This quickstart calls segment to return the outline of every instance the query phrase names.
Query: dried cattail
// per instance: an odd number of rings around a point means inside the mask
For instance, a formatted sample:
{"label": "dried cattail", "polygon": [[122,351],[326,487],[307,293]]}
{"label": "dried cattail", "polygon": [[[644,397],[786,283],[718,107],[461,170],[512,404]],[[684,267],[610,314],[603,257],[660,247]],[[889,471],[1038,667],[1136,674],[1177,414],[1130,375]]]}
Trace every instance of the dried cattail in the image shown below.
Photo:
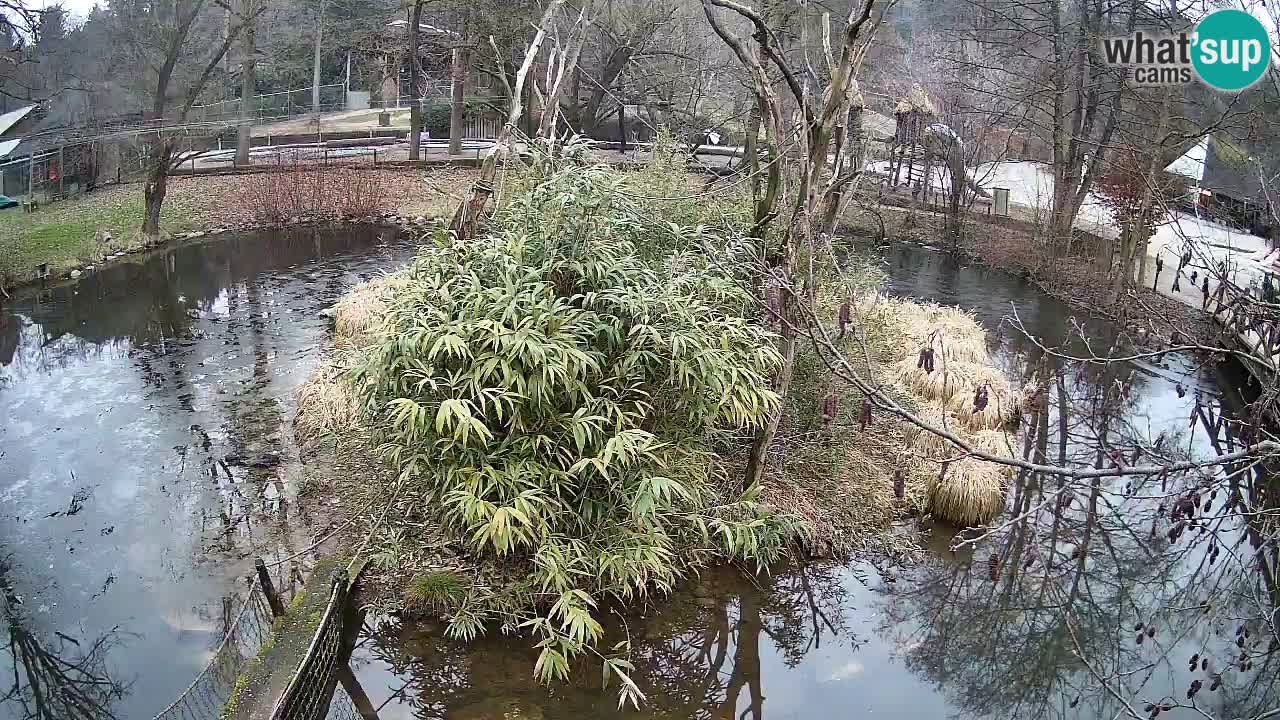
{"label": "dried cattail", "polygon": [[932,373],[935,367],[935,353],[933,347],[921,348],[918,359],[917,368],[922,369],[928,374]]}
{"label": "dried cattail", "polygon": [[850,303],[847,299],[840,307],[838,316],[839,322],[839,336],[842,340],[846,334],[848,325],[851,319],[851,307]]}
{"label": "dried cattail", "polygon": [[905,481],[904,474],[901,467],[894,472],[893,485],[894,493],[897,500],[903,500],[905,495]]}
{"label": "dried cattail", "polygon": [[861,429],[865,430],[868,425],[872,422],[872,404],[870,398],[864,398],[861,407],[860,417]]}
{"label": "dried cattail", "polygon": [[978,387],[975,391],[973,403],[973,412],[979,413],[985,410],[989,401],[988,389],[985,384]]}
{"label": "dried cattail", "polygon": [[988,561],[989,569],[989,577],[992,582],[997,581],[999,576],[999,562],[1000,564],[999,556],[993,552],[990,556]]}

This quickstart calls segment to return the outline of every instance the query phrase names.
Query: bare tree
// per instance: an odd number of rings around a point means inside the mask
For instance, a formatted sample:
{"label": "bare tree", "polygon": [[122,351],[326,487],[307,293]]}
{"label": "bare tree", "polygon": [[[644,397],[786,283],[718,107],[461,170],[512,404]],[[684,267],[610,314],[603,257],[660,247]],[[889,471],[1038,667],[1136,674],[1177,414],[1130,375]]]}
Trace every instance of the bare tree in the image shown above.
{"label": "bare tree", "polygon": [[[770,310],[781,322],[779,349],[783,362],[773,387],[786,403],[797,350],[796,322],[800,307],[811,304],[812,266],[800,262],[812,244],[829,235],[837,222],[843,187],[859,175],[862,169],[845,167],[846,155],[837,149],[834,169],[827,164],[832,142],[843,143],[843,133],[835,133],[838,122],[845,122],[849,113],[849,95],[862,32],[872,18],[873,0],[852,7],[844,21],[838,49],[825,46],[825,82],[806,65],[804,79],[785,57],[777,33],[766,15],[734,0],[703,0],[704,13],[716,33],[749,72],[765,130],[769,169],[768,190],[757,202],[752,236],[764,239],[776,219],[783,217],[785,222],[777,231],[780,251],[765,258],[769,269],[765,282]],[[751,446],[743,486],[757,486],[764,473],[768,454],[782,415],[778,412],[758,430]],[[781,80],[800,117],[794,139],[785,106],[774,88],[773,76],[766,64]],[[729,11],[750,24],[750,41],[725,21],[716,8]],[[788,210],[777,206],[782,197],[792,204]],[[800,147],[793,154],[787,148],[793,141]],[[784,185],[783,164],[791,183]]]}
{"label": "bare tree", "polygon": [[[181,159],[177,154],[177,137],[165,129],[166,122],[182,124],[219,67],[224,56],[245,28],[265,8],[259,7],[248,17],[237,15],[231,27],[219,36],[219,20],[209,11],[209,0],[176,0],[173,4],[150,6],[139,3],[121,7],[115,16],[116,31],[128,59],[144,70],[140,78],[140,88],[150,104],[143,116],[157,128],[147,141],[146,175],[144,183],[144,215],[141,233],[152,239],[159,238],[160,216],[167,189],[168,174]],[[227,8],[220,0],[215,0],[216,5]]]}

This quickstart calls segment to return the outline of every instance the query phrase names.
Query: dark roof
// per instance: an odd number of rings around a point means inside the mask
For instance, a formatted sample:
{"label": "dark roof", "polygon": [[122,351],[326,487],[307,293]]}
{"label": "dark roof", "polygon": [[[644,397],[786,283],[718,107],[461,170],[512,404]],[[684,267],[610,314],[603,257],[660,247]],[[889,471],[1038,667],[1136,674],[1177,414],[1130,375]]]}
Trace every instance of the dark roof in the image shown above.
{"label": "dark roof", "polygon": [[[1214,136],[1210,138],[1206,156],[1204,176],[1201,182],[1202,187],[1215,193],[1227,195],[1233,198],[1261,203],[1266,201],[1255,170],[1246,159],[1250,152],[1246,146],[1233,146]],[[1275,172],[1278,168],[1271,168],[1271,172]]]}

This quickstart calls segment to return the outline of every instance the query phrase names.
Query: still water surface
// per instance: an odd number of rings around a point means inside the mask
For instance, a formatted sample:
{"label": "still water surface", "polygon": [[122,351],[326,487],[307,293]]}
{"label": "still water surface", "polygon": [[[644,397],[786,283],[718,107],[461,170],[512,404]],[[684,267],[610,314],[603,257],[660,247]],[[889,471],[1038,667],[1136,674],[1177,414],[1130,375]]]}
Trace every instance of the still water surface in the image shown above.
{"label": "still water surface", "polygon": [[374,230],[299,230],[284,234],[250,235],[169,249],[0,306],[0,578],[6,634],[0,637],[0,718],[66,718],[56,698],[76,699],[88,717],[151,718],[190,683],[221,636],[253,555],[284,558],[306,545],[318,522],[293,503],[301,479],[287,426],[294,389],[314,366],[327,338],[327,321],[317,314],[354,283],[403,261],[412,249]]}

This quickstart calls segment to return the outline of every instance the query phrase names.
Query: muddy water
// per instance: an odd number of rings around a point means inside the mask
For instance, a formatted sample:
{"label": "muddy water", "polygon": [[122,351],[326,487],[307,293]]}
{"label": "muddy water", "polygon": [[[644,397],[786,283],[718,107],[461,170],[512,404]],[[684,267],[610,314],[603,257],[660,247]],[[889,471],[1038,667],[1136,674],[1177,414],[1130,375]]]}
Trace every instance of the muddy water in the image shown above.
{"label": "muddy water", "polygon": [[[371,624],[352,662],[363,688],[382,720],[406,718],[811,718],[844,717],[935,718],[1081,718],[1148,717],[1147,704],[1190,705],[1186,692],[1196,678],[1204,684],[1191,707],[1173,707],[1160,718],[1249,717],[1278,706],[1276,653],[1267,654],[1268,637],[1241,619],[1275,607],[1275,586],[1261,582],[1248,543],[1231,544],[1226,557],[1210,564],[1207,537],[1194,534],[1171,547],[1159,488],[1122,478],[1081,488],[1068,506],[1053,501],[1058,479],[1030,477],[1015,480],[1009,503],[1027,513],[1025,520],[975,550],[950,551],[956,532],[940,526],[902,528],[923,533],[924,558],[910,566],[877,568],[863,563],[776,568],[769,575],[718,569],[611,631],[631,637],[636,680],[649,699],[640,709],[618,710],[613,692],[601,690],[598,667],[583,662],[568,685],[540,688],[530,676],[536,654],[519,638],[490,637],[467,647],[446,639],[438,625],[404,625],[390,618]],[[1044,388],[1049,403],[1027,419],[1041,439],[1030,448],[1050,461],[1092,464],[1099,435],[1120,447],[1125,438],[1155,439],[1199,457],[1217,452],[1206,431],[1188,424],[1197,393],[1212,415],[1240,406],[1233,370],[1182,358],[1100,370],[1049,359]],[[1115,335],[1108,323],[1083,317],[1014,277],[961,264],[929,251],[898,245],[882,253],[892,293],[959,305],[973,311],[988,329],[999,363],[1021,379],[1043,354],[1005,321],[1014,311],[1044,343],[1084,350],[1085,340],[1071,338],[1074,327],[1102,353]],[[1083,412],[1100,387],[1119,381],[1129,388],[1106,429]],[[1241,533],[1226,520],[1217,530],[1225,545]],[[1222,686],[1210,691],[1212,673],[1222,674]],[[1242,624],[1253,633],[1237,644]],[[1205,668],[1188,669],[1192,654]]]}
{"label": "muddy water", "polygon": [[303,514],[294,502],[301,480],[286,428],[293,390],[314,365],[327,335],[327,321],[317,314],[352,284],[405,259],[412,249],[377,230],[300,230],[285,234],[255,235],[179,247],[11,302],[0,310],[0,577],[6,629],[0,639],[0,718],[62,718],[48,698],[75,699],[88,717],[151,718],[191,682],[222,633],[234,598],[251,557],[284,558],[306,545],[323,520]]}

